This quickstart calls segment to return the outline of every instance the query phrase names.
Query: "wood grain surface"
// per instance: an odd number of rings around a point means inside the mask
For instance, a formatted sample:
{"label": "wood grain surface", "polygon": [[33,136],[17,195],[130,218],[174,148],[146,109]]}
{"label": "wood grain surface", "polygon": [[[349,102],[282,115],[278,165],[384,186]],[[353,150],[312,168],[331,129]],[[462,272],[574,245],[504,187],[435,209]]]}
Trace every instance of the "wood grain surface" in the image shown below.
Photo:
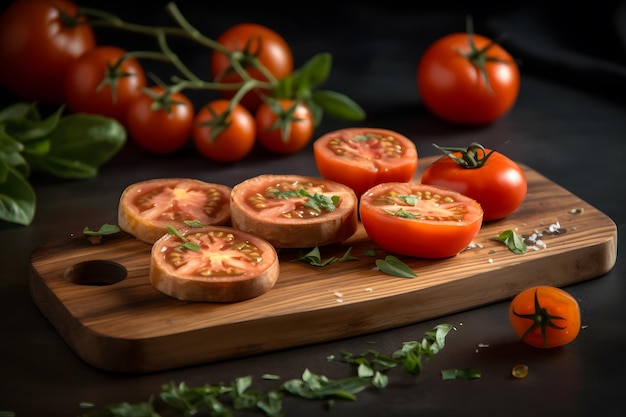
{"label": "wood grain surface", "polygon": [[[33,300],[66,342],[84,361],[98,368],[122,373],[143,373],[239,357],[370,333],[438,317],[510,298],[523,289],[535,285],[563,286],[602,276],[615,265],[617,252],[617,227],[609,217],[528,167],[523,166],[529,185],[527,198],[518,211],[505,219],[483,225],[473,247],[452,258],[434,261],[400,256],[418,275],[413,279],[394,277],[375,270],[375,262],[388,254],[371,243],[361,226],[356,234],[344,243],[320,248],[322,258],[341,257],[349,247],[357,260],[316,267],[295,259],[302,253],[297,250],[281,250],[281,276],[272,290],[256,298],[231,304],[194,303],[177,301],[155,290],[148,281],[151,246],[123,233],[107,236],[95,244],[80,232],[35,248],[31,257],[30,287]],[[539,232],[546,247],[516,255],[491,238],[509,228],[524,236]],[[557,233],[549,233],[549,227],[559,224]],[[419,164],[426,166],[430,159],[424,158]],[[375,257],[366,253],[375,248]]]}

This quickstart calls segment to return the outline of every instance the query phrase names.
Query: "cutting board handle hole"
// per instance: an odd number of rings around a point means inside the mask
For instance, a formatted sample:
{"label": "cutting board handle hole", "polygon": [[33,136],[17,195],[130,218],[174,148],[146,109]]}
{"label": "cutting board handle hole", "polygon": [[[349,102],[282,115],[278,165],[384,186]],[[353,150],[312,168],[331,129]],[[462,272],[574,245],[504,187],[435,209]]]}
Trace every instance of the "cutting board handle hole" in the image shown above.
{"label": "cutting board handle hole", "polygon": [[103,286],[112,285],[124,280],[127,276],[127,269],[122,265],[113,261],[103,260],[92,260],[78,263],[67,268],[64,273],[64,277],[74,284],[89,286]]}

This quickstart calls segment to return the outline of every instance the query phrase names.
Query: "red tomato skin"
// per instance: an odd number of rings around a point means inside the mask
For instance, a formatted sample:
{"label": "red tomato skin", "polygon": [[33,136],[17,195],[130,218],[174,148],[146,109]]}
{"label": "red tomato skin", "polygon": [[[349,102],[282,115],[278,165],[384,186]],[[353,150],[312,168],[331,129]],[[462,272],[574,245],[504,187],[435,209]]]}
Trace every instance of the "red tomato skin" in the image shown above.
{"label": "red tomato skin", "polygon": [[131,75],[118,79],[116,87],[116,96],[114,101],[110,83],[98,89],[107,72],[107,65],[114,65],[117,61],[126,51],[118,47],[105,45],[96,47],[86,52],[70,65],[64,78],[64,89],[69,110],[74,113],[80,112],[100,115],[113,118],[125,126],[128,106],[131,101],[142,93],[141,89],[145,87],[147,83],[145,73],[139,61],[134,58],[127,58],[121,66],[121,72]]}
{"label": "red tomato skin", "polygon": [[[368,237],[375,243],[384,249],[395,254],[422,258],[435,259],[446,258],[454,256],[469,246],[480,230],[482,223],[483,214],[480,205],[475,201],[454,191],[416,183],[408,182],[404,183],[383,183],[373,187],[362,195],[359,208],[360,218]],[[409,194],[417,191],[428,192],[435,194],[454,196],[455,201],[465,206],[464,221],[444,221],[421,219],[407,219],[387,214],[385,209],[376,206],[372,201],[377,197],[391,190],[398,191],[402,194]]]}
{"label": "red tomato skin", "polygon": [[[498,220],[507,217],[518,209],[525,199],[527,192],[527,180],[522,169],[518,164],[499,152],[493,152],[483,166],[479,168],[469,169],[460,166],[450,158],[446,156],[438,160],[425,169],[421,178],[421,183],[452,189],[476,200],[480,203],[483,209],[485,222]],[[460,158],[461,153],[452,153]]]}
{"label": "red tomato skin", "polygon": [[[154,110],[150,108],[155,101],[147,94],[143,93],[133,99],[129,104],[126,118],[129,135],[133,141],[143,149],[154,154],[170,154],[177,151],[183,147],[191,137],[192,125],[195,114],[192,102],[182,93],[173,93],[171,99],[176,102],[170,106],[169,112],[163,108]],[[160,95],[165,90],[158,86],[154,86],[149,88]]]}
{"label": "red tomato skin", "polygon": [[0,17],[0,85],[12,94],[23,99],[44,104],[61,104],[64,100],[62,81],[68,66],[86,51],[95,47],[95,36],[90,25],[82,25],[72,28],[66,27],[61,23],[59,9],[74,17],[78,8],[73,2],[66,0],[16,0],[6,8]]}
{"label": "red tomato skin", "polygon": [[[250,51],[257,54],[257,58],[276,79],[281,79],[293,72],[294,65],[292,52],[287,42],[277,33],[268,27],[254,23],[242,23],[230,27],[215,40],[231,51],[241,51],[245,49],[247,42],[251,42]],[[212,78],[223,83],[238,83],[243,80],[237,73],[226,73],[231,65],[227,55],[215,50],[211,54],[210,63],[210,70]],[[246,94],[240,103],[253,113],[262,103],[262,99],[257,92],[252,91]],[[256,68],[245,67],[251,77],[261,81],[267,81],[266,77],[261,74]],[[224,98],[232,98],[237,90],[222,90],[221,93]],[[261,94],[269,94],[268,90],[261,90]]]}
{"label": "red tomato skin", "polygon": [[[447,35],[431,44],[422,55],[417,67],[417,85],[420,96],[426,107],[437,116],[450,122],[469,125],[481,125],[491,123],[508,113],[516,102],[519,93],[520,79],[519,68],[509,53],[500,46],[496,44],[489,48],[487,55],[504,60],[509,62],[486,62],[485,66],[492,92],[490,92],[480,71],[473,63],[458,52],[465,53],[470,51],[467,33],[455,33]],[[490,39],[482,35],[474,34],[475,47],[480,50],[489,43]]]}
{"label": "red tomato skin", "polygon": [[[279,128],[269,129],[277,122],[278,116],[271,109],[267,103],[263,103],[257,110],[255,114],[255,121],[257,132],[257,140],[264,148],[278,154],[292,154],[301,151],[310,141],[315,130],[312,113],[304,103],[298,103],[292,117],[300,120],[294,120],[291,124],[290,131],[287,140],[283,140],[281,129]],[[293,104],[293,100],[286,100],[279,100],[282,109],[287,111]]]}
{"label": "red tomato skin", "polygon": [[514,314],[534,314],[536,310],[534,298],[536,291],[540,307],[545,308],[550,315],[559,317],[563,319],[552,319],[552,323],[562,329],[549,326],[545,327],[546,341],[544,345],[541,328],[537,327],[525,336],[522,340],[531,346],[544,349],[558,347],[572,342],[578,336],[581,326],[581,317],[579,305],[575,298],[561,288],[543,285],[527,288],[516,295],[511,302],[509,312],[510,322],[520,338],[533,323],[532,319],[518,317]]}
{"label": "red tomato skin", "polygon": [[215,119],[208,108],[212,109],[217,115],[221,115],[229,108],[229,101],[225,99],[218,99],[210,102],[199,110],[194,119],[192,130],[192,136],[194,144],[199,153],[210,160],[222,163],[230,163],[238,161],[249,155],[254,147],[256,135],[256,128],[254,118],[246,108],[240,104],[236,105],[233,109],[229,119],[231,125],[221,132],[212,140],[210,138],[212,127],[201,124]]}
{"label": "red tomato skin", "polygon": [[[324,134],[313,143],[314,156],[317,168],[322,177],[350,186],[359,197],[370,188],[378,184],[388,182],[403,182],[410,181],[413,177],[418,165],[418,154],[415,144],[407,137],[391,130],[376,128],[344,128]],[[386,137],[391,137],[395,142],[393,149],[401,149],[400,153],[393,153],[388,157],[385,153],[386,147],[380,147],[375,143],[372,147],[368,142],[353,140],[364,135],[371,134]],[[332,145],[332,141],[341,141],[342,143],[337,142],[337,149]]]}

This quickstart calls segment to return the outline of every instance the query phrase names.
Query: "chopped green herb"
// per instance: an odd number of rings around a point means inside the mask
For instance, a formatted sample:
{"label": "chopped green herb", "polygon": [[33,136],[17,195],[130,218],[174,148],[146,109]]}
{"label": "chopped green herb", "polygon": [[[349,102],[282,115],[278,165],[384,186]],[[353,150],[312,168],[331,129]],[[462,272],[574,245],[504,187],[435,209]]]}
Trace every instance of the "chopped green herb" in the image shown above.
{"label": "chopped green herb", "polygon": [[375,250],[376,249],[369,247],[371,248],[367,248],[362,251],[362,255],[365,256],[376,256],[377,254]]}
{"label": "chopped green herb", "polygon": [[190,241],[184,236],[176,229],[168,224],[167,229],[168,233],[177,237],[183,241],[183,243],[175,248],[179,250],[184,250],[184,249],[197,251],[201,250],[199,245],[195,243]]}
{"label": "chopped green herb", "polygon": [[524,254],[527,250],[527,246],[524,241],[523,237],[517,234],[512,230],[506,230],[496,237],[490,239],[504,243],[508,247],[510,251],[516,254]]}
{"label": "chopped green herb", "polygon": [[307,262],[311,265],[321,267],[329,265],[333,263],[339,262],[343,262],[353,260],[357,260],[359,259],[351,255],[352,247],[348,248],[347,250],[341,258],[331,257],[326,259],[322,259],[319,247],[315,247],[307,253],[293,260],[294,262],[298,261],[302,261]]}
{"label": "chopped green herb", "polygon": [[401,208],[394,212],[394,211],[387,210],[385,214],[391,215],[397,217],[406,218],[410,219],[417,218],[421,216],[419,213],[415,213],[407,211],[402,208]]}
{"label": "chopped green herb", "polygon": [[311,194],[303,188],[297,190],[281,191],[274,189],[269,191],[272,196],[279,199],[287,199],[297,197],[307,197],[308,199],[304,205],[320,213],[322,210],[329,211],[333,211],[336,209],[336,205],[340,202],[340,196],[335,196],[329,197],[320,193]]}
{"label": "chopped green herb", "polygon": [[412,206],[416,206],[418,202],[421,198],[415,195],[412,194],[408,195],[400,195],[396,197],[408,205]]}
{"label": "chopped green herb", "polygon": [[197,220],[185,220],[184,223],[185,224],[190,227],[194,228],[198,228],[206,226],[205,224]]}
{"label": "chopped green herb", "polygon": [[414,271],[406,264],[396,257],[391,255],[387,255],[384,260],[380,259],[376,260],[376,269],[387,274],[399,277],[409,278],[413,278],[417,277]]}
{"label": "chopped green herb", "polygon": [[443,380],[462,379],[476,379],[481,377],[481,372],[475,369],[469,368],[464,368],[462,369],[447,369],[441,371],[442,378]]}
{"label": "chopped green herb", "polygon": [[357,377],[350,377],[334,380],[322,375],[315,374],[308,369],[305,369],[300,379],[293,379],[285,382],[281,388],[293,395],[308,399],[331,399],[335,398],[356,401],[356,394],[362,391],[368,387],[370,383],[368,379]]}
{"label": "chopped green herb", "polygon": [[120,229],[117,225],[113,225],[106,223],[105,223],[96,231],[92,231],[89,227],[85,227],[83,231],[83,234],[87,236],[101,236],[113,234],[117,233],[121,230]]}

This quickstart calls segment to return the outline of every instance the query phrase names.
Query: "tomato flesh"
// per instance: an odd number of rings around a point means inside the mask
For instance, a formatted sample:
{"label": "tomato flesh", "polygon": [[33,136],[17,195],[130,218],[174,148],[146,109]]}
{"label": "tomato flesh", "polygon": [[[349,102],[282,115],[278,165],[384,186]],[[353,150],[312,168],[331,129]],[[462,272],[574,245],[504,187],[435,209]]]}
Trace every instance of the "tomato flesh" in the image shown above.
{"label": "tomato flesh", "polygon": [[396,132],[387,129],[367,128],[347,128],[327,133],[316,140],[313,146],[315,162],[321,177],[344,184],[352,188],[358,197],[368,189],[378,184],[386,182],[404,182],[412,179],[418,164],[418,154],[415,144],[408,138]]}
{"label": "tomato flesh", "polygon": [[454,191],[412,182],[400,183],[396,182],[380,184],[370,189],[360,199],[360,216],[364,229],[371,240],[384,249],[396,254],[424,258],[444,258],[454,256],[469,246],[478,233],[482,224],[483,212],[480,206],[475,200]]}

